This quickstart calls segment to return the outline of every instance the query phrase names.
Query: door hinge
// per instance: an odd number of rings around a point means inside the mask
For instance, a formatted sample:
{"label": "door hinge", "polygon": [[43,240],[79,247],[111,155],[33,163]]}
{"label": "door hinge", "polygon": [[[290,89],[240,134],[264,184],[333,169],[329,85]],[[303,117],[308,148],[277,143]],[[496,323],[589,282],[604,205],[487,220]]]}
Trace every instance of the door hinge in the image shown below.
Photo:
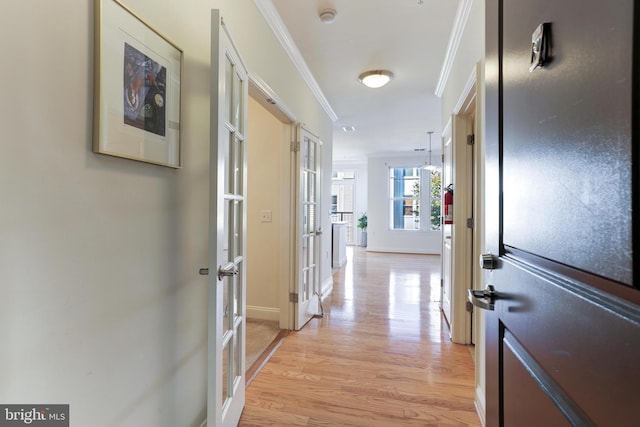
{"label": "door hinge", "polygon": [[444,281],[441,277],[440,281],[440,285],[442,289],[444,286]]}
{"label": "door hinge", "polygon": [[467,144],[470,145],[474,145],[475,143],[475,135],[473,134],[467,136]]}
{"label": "door hinge", "polygon": [[299,294],[297,293],[291,292],[289,295],[289,302],[294,303],[298,303],[299,301]]}
{"label": "door hinge", "polygon": [[472,303],[468,301],[466,303],[466,311],[471,313],[472,311],[473,313],[473,303]]}
{"label": "door hinge", "polygon": [[442,157],[441,161],[444,165],[445,158],[445,155],[443,154],[440,156]]}
{"label": "door hinge", "polygon": [[474,222],[473,218],[467,218],[467,223],[466,221],[467,227],[467,228],[472,229],[474,228]]}
{"label": "door hinge", "polygon": [[300,142],[298,141],[292,141],[290,146],[290,150],[293,152],[298,152],[300,149]]}

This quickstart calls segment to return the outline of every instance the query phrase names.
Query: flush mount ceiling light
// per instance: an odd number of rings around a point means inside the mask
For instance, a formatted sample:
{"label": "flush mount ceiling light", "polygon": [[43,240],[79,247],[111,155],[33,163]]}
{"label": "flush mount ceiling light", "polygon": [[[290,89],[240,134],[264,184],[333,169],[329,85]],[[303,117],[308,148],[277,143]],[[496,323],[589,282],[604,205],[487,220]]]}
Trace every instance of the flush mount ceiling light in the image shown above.
{"label": "flush mount ceiling light", "polygon": [[379,88],[385,85],[393,78],[393,74],[389,71],[385,70],[376,70],[374,71],[368,71],[363,73],[359,75],[359,81],[366,86],[372,88]]}
{"label": "flush mount ceiling light", "polygon": [[328,24],[332,23],[336,20],[337,13],[335,9],[328,8],[330,9],[325,9],[321,11],[320,10],[319,17],[321,21],[322,22]]}

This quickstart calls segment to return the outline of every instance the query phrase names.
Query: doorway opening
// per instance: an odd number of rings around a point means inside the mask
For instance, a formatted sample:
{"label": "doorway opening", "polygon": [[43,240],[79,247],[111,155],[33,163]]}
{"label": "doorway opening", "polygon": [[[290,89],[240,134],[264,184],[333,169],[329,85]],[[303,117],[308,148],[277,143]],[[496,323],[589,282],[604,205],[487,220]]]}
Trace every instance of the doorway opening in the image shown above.
{"label": "doorway opening", "polygon": [[289,246],[291,214],[289,194],[291,190],[289,136],[295,119],[276,97],[257,77],[251,75],[249,87],[248,118],[248,132],[251,136],[251,144],[248,150],[247,163],[247,229],[246,238],[247,254],[246,311],[247,315],[246,338],[246,377],[249,384],[291,327],[289,317],[288,286],[292,253]]}
{"label": "doorway opening", "polygon": [[477,288],[479,273],[476,260],[479,256],[479,244],[478,237],[481,233],[481,220],[479,174],[480,169],[478,151],[480,140],[478,113],[478,100],[477,78],[480,68],[474,68],[454,110],[453,114],[443,133],[443,165],[442,188],[452,191],[448,198],[451,202],[449,216],[443,205],[442,270],[442,311],[450,327],[452,341],[461,344],[475,344],[473,315],[467,300],[467,289]]}
{"label": "doorway opening", "polygon": [[331,223],[346,223],[346,228],[345,241],[347,245],[355,245],[355,229],[356,225],[355,208],[355,170],[338,170],[334,169],[332,173],[331,198]]}

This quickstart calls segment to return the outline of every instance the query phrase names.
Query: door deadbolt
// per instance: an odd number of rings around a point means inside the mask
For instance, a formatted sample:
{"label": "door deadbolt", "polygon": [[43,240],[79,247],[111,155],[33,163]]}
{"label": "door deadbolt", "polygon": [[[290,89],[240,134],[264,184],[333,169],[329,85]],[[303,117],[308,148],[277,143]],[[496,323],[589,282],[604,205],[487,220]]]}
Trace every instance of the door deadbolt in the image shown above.
{"label": "door deadbolt", "polygon": [[482,269],[492,270],[497,268],[498,260],[496,256],[492,254],[488,253],[489,254],[482,254],[480,257],[480,265]]}

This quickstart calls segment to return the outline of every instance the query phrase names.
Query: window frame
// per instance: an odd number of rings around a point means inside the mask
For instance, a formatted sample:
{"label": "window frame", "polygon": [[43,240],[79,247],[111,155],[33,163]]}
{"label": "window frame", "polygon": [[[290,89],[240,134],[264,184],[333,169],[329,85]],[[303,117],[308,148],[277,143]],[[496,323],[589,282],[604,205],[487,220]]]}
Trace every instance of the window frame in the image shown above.
{"label": "window frame", "polygon": [[[433,199],[431,196],[433,181],[433,176],[431,171],[425,169],[421,166],[408,166],[388,165],[386,176],[388,188],[387,189],[387,226],[389,231],[426,232],[439,232],[441,229],[441,225],[434,229],[431,223],[431,214]],[[414,216],[414,222],[419,222],[418,228],[396,228],[394,218],[394,202],[402,200],[403,224],[404,226],[408,220],[407,209],[411,209],[411,205],[407,205],[407,201],[411,201],[414,207],[417,200],[418,211],[417,220]],[[404,182],[403,187],[404,194],[401,196],[394,195],[394,180],[395,170],[412,170],[412,175],[404,175],[402,178]],[[419,185],[419,193],[418,197],[410,194],[406,194],[407,188],[406,177],[414,182],[416,175],[416,171]],[[428,216],[421,215],[426,206]],[[441,179],[441,172],[439,171]]]}

